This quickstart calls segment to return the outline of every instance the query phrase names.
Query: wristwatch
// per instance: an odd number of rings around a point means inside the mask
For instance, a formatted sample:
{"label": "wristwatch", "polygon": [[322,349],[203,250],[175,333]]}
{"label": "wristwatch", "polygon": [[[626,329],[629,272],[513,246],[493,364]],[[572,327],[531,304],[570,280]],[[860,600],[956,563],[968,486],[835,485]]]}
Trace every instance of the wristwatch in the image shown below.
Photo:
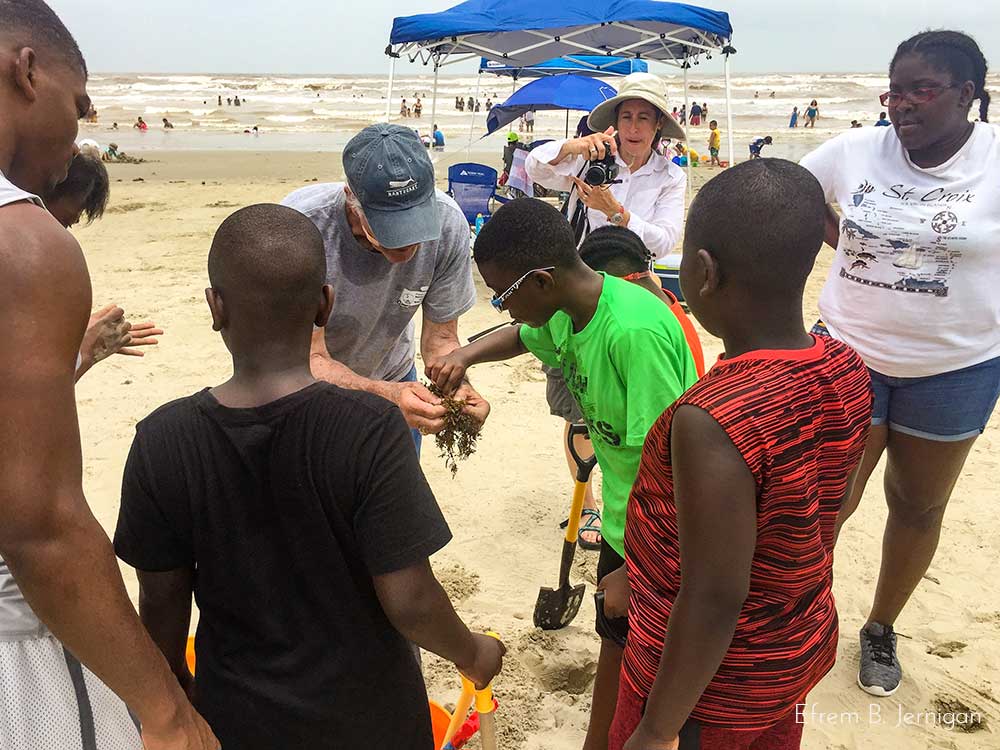
{"label": "wristwatch", "polygon": [[620,207],[618,210],[609,217],[609,222],[614,226],[619,227],[623,226],[625,222],[625,218],[624,207]]}

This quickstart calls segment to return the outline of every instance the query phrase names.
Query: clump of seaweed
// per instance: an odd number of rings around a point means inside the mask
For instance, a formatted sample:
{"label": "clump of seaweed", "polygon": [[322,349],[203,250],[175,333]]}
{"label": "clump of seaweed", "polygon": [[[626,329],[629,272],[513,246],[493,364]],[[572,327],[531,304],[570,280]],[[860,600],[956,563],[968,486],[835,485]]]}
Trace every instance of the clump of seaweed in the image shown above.
{"label": "clump of seaweed", "polygon": [[466,459],[476,451],[476,444],[482,428],[481,423],[463,411],[466,402],[444,394],[433,382],[428,387],[432,394],[441,399],[446,411],[444,418],[445,428],[435,436],[435,441],[446,466],[454,477],[458,470],[458,461]]}

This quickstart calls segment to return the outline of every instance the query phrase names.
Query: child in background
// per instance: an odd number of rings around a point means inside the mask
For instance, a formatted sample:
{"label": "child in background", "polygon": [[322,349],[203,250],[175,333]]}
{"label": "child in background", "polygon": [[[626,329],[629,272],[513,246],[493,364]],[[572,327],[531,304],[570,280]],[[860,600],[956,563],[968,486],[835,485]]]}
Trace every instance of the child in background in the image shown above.
{"label": "child in background", "polygon": [[608,225],[592,231],[580,246],[579,251],[582,260],[591,268],[631,282],[655,295],[668,306],[680,323],[693,357],[697,376],[702,376],[705,371],[703,349],[695,327],[679,301],[670,291],[663,288],[655,273],[649,270],[651,255],[639,236],[627,228]]}
{"label": "child in background", "polygon": [[[587,268],[576,249],[572,227],[558,210],[540,200],[526,198],[509,202],[496,212],[477,237],[473,254],[484,282],[496,292],[491,304],[500,312],[506,310],[522,325],[499,331],[427,364],[426,375],[446,393],[454,393],[469,367],[480,362],[507,360],[530,351],[546,365],[559,368],[584,417],[603,476],[604,509],[599,567],[609,600],[626,602],[615,590],[625,586],[625,568],[614,568],[623,558],[625,508],[649,425],[696,380],[694,363],[679,321],[659,299],[633,284]],[[602,640],[592,704],[590,725],[584,749],[601,750],[607,746],[608,730],[615,706],[622,651],[627,632],[626,610],[623,605],[617,610],[607,606],[597,629]]]}
{"label": "child in background", "polygon": [[[44,196],[45,207],[66,230],[72,228],[85,216],[88,225],[102,217],[110,196],[109,177],[98,150],[92,148],[83,148],[73,159],[65,179]],[[92,314],[82,340],[76,374],[77,381],[95,364],[114,354],[142,357],[143,353],[138,347],[158,344],[157,337],[164,332],[151,322],[131,323],[125,320],[123,308],[111,303]]]}
{"label": "child in background", "polygon": [[771,136],[766,136],[764,137],[758,138],[751,142],[749,146],[750,156],[751,159],[757,159],[761,158],[761,153],[764,146],[772,144],[773,140]]}
{"label": "child in background", "polygon": [[680,749],[684,750],[799,749],[802,730],[794,709],[834,664],[837,646],[837,615],[832,593],[833,551],[838,514],[853,485],[869,428],[872,398],[869,375],[858,354],[842,343],[805,332],[801,297],[823,237],[824,195],[817,181],[805,169],[785,160],[743,162],[706,183],[692,204],[686,225],[680,281],[692,313],[709,332],[724,339],[725,356],[659,419],[649,433],[628,507],[626,538],[630,628],[610,746],[614,750]]}
{"label": "child in background", "polygon": [[[262,204],[238,210],[221,225],[213,240],[208,263],[211,288],[205,291],[214,324],[233,356],[234,374],[226,383],[165,405],[139,423],[125,470],[115,547],[120,559],[138,569],[140,616],[176,675],[227,750],[312,750],[362,747],[434,750],[426,691],[411,642],[454,662],[480,688],[499,672],[504,647],[491,637],[469,633],[433,574],[427,558],[448,543],[451,534],[419,466],[409,430],[396,406],[376,396],[315,381],[310,371],[310,343],[314,326],[325,326],[332,307],[322,236],[310,220],[292,208]],[[201,613],[197,631],[197,675],[193,680],[184,661],[193,592]]]}
{"label": "child in background", "polygon": [[710,166],[721,166],[719,159],[719,153],[721,145],[721,134],[718,128],[718,124],[716,120],[711,120],[709,124],[710,129],[710,133],[708,141],[709,150],[711,158]]}

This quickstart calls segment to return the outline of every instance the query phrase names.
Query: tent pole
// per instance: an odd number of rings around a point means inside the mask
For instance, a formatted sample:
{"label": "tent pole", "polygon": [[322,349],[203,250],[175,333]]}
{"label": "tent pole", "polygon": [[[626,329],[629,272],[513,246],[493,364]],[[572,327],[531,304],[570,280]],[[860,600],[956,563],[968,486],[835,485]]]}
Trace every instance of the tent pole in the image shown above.
{"label": "tent pole", "polygon": [[386,99],[386,113],[385,118],[386,124],[390,122],[394,76],[395,58],[390,55],[390,63],[388,81],[388,89]]}
{"label": "tent pole", "polygon": [[[434,77],[433,94],[431,115],[432,127],[432,131],[433,131],[433,127],[436,122],[436,113],[438,89],[438,81],[439,67],[435,62],[434,73]],[[432,133],[432,141],[433,139],[433,132]]]}
{"label": "tent pole", "polygon": [[565,138],[568,139],[569,119],[569,111],[567,108],[566,112],[565,133]]}
{"label": "tent pole", "polygon": [[734,138],[735,136],[733,128],[733,118],[731,100],[730,67],[730,56],[727,52],[725,56],[725,87],[726,97],[728,153],[730,167],[735,164]]}
{"label": "tent pole", "polygon": [[688,78],[689,58],[685,55],[683,67],[684,102],[685,120],[684,124],[685,140],[685,144],[687,151],[687,183],[686,190],[688,203],[690,204],[692,187],[692,160],[690,154],[691,149],[688,131],[688,124],[690,120],[690,108],[688,100]]}
{"label": "tent pole", "polygon": [[473,140],[475,124],[475,104],[478,100],[481,78],[481,73],[478,73],[476,82],[475,93],[473,100],[474,105],[471,109],[472,113],[470,120],[469,138],[467,148],[467,156],[471,154],[471,148]]}
{"label": "tent pole", "polygon": [[[512,79],[512,97],[516,92],[517,76],[513,74]],[[508,132],[513,132],[514,126],[514,121],[512,120],[508,125]]]}

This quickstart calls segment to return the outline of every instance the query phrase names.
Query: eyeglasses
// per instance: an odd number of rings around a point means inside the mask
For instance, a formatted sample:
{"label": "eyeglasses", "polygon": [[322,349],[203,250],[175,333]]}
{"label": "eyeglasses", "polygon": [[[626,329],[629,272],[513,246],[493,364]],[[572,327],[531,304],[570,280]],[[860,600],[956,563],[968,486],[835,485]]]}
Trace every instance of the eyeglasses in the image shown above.
{"label": "eyeglasses", "polygon": [[551,266],[529,270],[512,284],[506,291],[499,295],[494,295],[491,300],[491,304],[499,313],[503,312],[505,302],[519,287],[528,277],[537,272],[549,272],[556,269]]}
{"label": "eyeglasses", "polygon": [[912,89],[905,92],[895,92],[889,91],[879,96],[879,100],[882,106],[889,107],[897,107],[905,100],[912,105],[918,105],[925,104],[935,99],[945,90],[951,88],[957,88],[958,84],[953,83],[948,85],[936,86],[924,86]]}

